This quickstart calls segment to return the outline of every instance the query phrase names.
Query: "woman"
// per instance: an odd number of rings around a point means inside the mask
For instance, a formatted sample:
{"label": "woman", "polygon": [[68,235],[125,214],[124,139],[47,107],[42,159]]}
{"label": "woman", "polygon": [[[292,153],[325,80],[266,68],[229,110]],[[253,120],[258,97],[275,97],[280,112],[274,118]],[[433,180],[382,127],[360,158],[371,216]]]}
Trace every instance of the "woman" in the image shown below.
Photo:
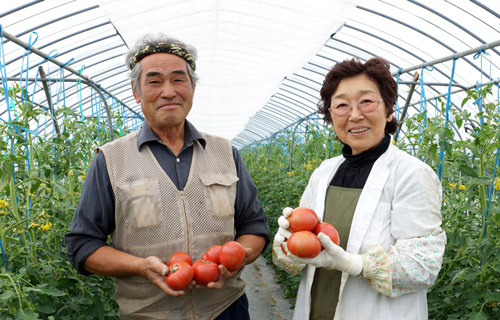
{"label": "woman", "polygon": [[395,133],[397,126],[393,108],[397,98],[397,88],[387,61],[381,58],[375,57],[363,63],[358,58],[337,63],[326,76],[321,91],[319,111],[327,122],[332,124],[338,138],[343,144],[342,155],[325,161],[313,173],[301,199],[300,206],[312,208],[322,220],[334,225],[340,234],[340,246],[335,245],[326,235],[320,233],[319,238],[325,250],[313,258],[300,258],[291,254],[285,255],[279,248],[281,243],[290,236],[287,218],[292,208],[285,208],[279,220],[279,228],[273,248],[276,263],[285,269],[297,271],[305,265],[297,297],[293,319],[428,319],[426,291],[435,281],[441,266],[447,237],[441,227],[441,210],[442,191],[440,182],[433,170],[423,162],[396,148],[391,142],[390,134]]}

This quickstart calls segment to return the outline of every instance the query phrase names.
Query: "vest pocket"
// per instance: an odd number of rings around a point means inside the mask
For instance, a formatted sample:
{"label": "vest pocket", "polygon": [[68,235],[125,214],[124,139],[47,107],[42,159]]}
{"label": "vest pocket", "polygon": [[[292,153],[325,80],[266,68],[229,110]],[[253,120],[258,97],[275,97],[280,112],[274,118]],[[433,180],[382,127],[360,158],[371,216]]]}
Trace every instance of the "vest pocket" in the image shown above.
{"label": "vest pocket", "polygon": [[161,222],[161,202],[159,188],[159,182],[156,180],[140,180],[117,185],[117,190],[120,194],[120,198],[123,199],[123,208],[126,218],[126,223],[133,229],[141,229],[155,227]]}
{"label": "vest pocket", "polygon": [[236,192],[236,183],[239,179],[236,175],[226,174],[205,172],[203,173],[199,173],[199,177],[204,187],[207,209],[211,216],[216,217],[228,217],[234,215],[234,207]]}

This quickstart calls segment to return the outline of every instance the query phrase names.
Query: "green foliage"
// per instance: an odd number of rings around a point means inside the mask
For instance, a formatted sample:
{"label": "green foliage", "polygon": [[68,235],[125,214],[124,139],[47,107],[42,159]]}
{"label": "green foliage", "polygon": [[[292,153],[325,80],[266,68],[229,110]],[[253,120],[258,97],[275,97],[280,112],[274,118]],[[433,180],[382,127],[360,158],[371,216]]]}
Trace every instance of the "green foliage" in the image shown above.
{"label": "green foliage", "polygon": [[[442,208],[443,224],[448,240],[442,268],[436,283],[428,292],[429,319],[496,319],[500,313],[500,220],[500,172],[496,171],[496,157],[498,152],[500,128],[498,121],[500,114],[498,101],[483,104],[483,112],[475,113],[450,109],[450,123],[445,123],[445,104],[441,102],[441,113],[433,117],[425,112],[408,117],[401,125],[402,131],[397,146],[427,163],[438,173],[440,165],[442,171],[443,201]],[[319,126],[306,128],[301,136],[303,141],[295,142],[293,152],[293,171],[290,171],[291,132],[284,132],[270,141],[244,148],[241,152],[249,170],[259,190],[259,198],[268,216],[272,237],[277,231],[277,220],[284,207],[296,207],[312,172],[323,160],[340,154],[340,144],[332,140],[333,133]],[[295,301],[300,276],[291,276],[276,268],[279,280],[286,288],[285,296]],[[462,106],[481,97],[486,101],[491,97],[491,86],[483,88],[482,92],[470,91]],[[263,254],[271,264],[270,248]],[[443,162],[440,161],[440,150],[443,150]]]}
{"label": "green foliage", "polygon": [[[0,239],[5,252],[5,259],[0,264],[0,319],[115,319],[118,310],[113,298],[113,279],[94,276],[80,276],[67,259],[63,237],[69,230],[87,168],[97,146],[109,140],[109,132],[102,130],[108,126],[93,119],[82,119],[68,107],[57,108],[55,116],[59,122],[60,134],[35,135],[32,128],[42,119],[52,122],[54,118],[40,107],[34,107],[29,101],[22,103],[14,94],[20,92],[16,85],[9,95],[15,106],[11,111],[13,118],[11,122],[0,122],[0,168]],[[115,130],[115,137],[120,134]]]}

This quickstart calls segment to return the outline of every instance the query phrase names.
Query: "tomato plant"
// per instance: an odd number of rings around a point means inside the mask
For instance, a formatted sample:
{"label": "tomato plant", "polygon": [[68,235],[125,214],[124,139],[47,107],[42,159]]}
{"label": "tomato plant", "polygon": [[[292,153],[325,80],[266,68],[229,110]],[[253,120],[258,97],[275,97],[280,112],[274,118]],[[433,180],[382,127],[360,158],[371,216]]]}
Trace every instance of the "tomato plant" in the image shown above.
{"label": "tomato plant", "polygon": [[[337,230],[336,230],[334,226],[327,222],[319,222],[315,228],[314,227],[313,233],[317,235],[321,232],[322,232],[328,236],[332,241],[334,243],[339,246],[340,242],[339,235]],[[323,246],[322,249],[324,249]]]}
{"label": "tomato plant", "polygon": [[235,271],[239,270],[244,263],[246,257],[246,253],[244,247],[239,243],[235,241],[228,241],[222,246],[220,254],[220,264],[224,265],[229,271]]}
{"label": "tomato plant", "polygon": [[183,261],[189,264],[190,265],[192,265],[192,260],[190,256],[187,253],[183,252],[175,252],[169,259],[167,264],[170,268],[171,264],[181,261]]}
{"label": "tomato plant", "polygon": [[219,276],[219,269],[218,264],[212,261],[199,259],[195,262],[192,267],[194,271],[194,279],[198,284],[202,284],[204,285],[217,280]]}
{"label": "tomato plant", "polygon": [[320,253],[321,249],[321,243],[318,238],[315,234],[309,231],[299,231],[293,233],[290,237],[287,242],[287,246],[290,252],[295,255],[300,257],[311,258],[316,256]]}
{"label": "tomato plant", "polygon": [[203,259],[215,262],[215,263],[220,264],[220,254],[222,247],[221,245],[214,245],[210,247],[204,255],[205,259],[204,257]]}
{"label": "tomato plant", "polygon": [[175,290],[179,290],[183,289],[189,285],[193,279],[194,275],[194,271],[190,264],[184,261],[176,261],[169,267],[169,271],[165,279],[167,283],[171,288]]}
{"label": "tomato plant", "polygon": [[291,232],[304,231],[311,231],[315,228],[319,221],[319,220],[315,212],[311,209],[303,207],[298,207],[293,210],[288,218],[289,224],[289,229]]}

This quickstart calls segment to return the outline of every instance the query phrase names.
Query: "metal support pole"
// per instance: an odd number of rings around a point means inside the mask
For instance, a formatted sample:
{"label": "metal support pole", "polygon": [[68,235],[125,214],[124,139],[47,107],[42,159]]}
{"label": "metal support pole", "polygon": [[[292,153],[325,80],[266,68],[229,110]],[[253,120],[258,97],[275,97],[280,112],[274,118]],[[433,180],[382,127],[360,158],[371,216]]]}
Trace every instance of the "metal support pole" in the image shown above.
{"label": "metal support pole", "polygon": [[[416,84],[412,84],[411,84],[404,108],[400,118],[398,122],[399,124],[400,126],[402,122],[403,121],[408,109],[415,87]],[[413,77],[413,82],[417,83],[416,82],[419,77],[419,73],[417,72],[416,71]],[[399,129],[398,131],[397,129],[394,137],[394,141],[396,142],[398,138]]]}
{"label": "metal support pole", "polygon": [[[108,126],[111,140],[115,139],[114,138],[112,122],[111,113],[109,106],[101,89],[100,89],[92,82],[86,80],[82,80],[83,83],[95,89],[100,96],[102,101],[103,101],[107,116]],[[29,81],[33,81],[37,80],[42,82],[45,87],[47,82],[52,81],[49,79],[44,77],[39,79],[30,78],[26,79]],[[11,77],[7,77],[7,81],[16,81],[19,79]],[[77,79],[66,79],[63,81],[70,82],[77,82]],[[50,98],[50,93],[47,97],[47,102],[51,105]],[[49,109],[52,115],[54,116],[51,106],[49,104]],[[54,125],[57,126],[56,118],[54,118]],[[46,94],[48,94],[48,90],[47,88]],[[56,128],[56,132],[58,132],[58,128]]]}
{"label": "metal support pole", "polygon": [[[94,81],[88,77],[80,73],[76,70],[53,58],[51,58],[43,52],[33,47],[31,47],[26,43],[22,41],[13,35],[12,35],[4,30],[2,30],[2,33],[5,38],[32,52],[49,61],[55,64],[81,78],[85,80],[88,85],[92,84],[96,85]],[[107,89],[99,89],[115,99],[135,114],[141,116],[137,112],[122,102],[118,99],[111,93],[106,90]]]}
{"label": "metal support pole", "polygon": [[492,42],[467,50],[448,56],[442,58],[429,61],[422,64],[417,65],[407,68],[401,70],[401,71],[393,73],[393,77],[399,74],[407,73],[411,71],[416,70],[437,64],[456,59],[488,49],[496,47],[500,45],[500,40]]}
{"label": "metal support pole", "polygon": [[[55,115],[55,111],[53,107],[52,101],[50,93],[49,88],[46,81],[43,81],[42,84],[46,97],[49,111],[52,116],[53,120],[54,128],[58,136],[61,137],[61,136],[56,116]],[[43,78],[47,78],[44,70],[42,66],[40,66],[39,69],[40,76]]]}

